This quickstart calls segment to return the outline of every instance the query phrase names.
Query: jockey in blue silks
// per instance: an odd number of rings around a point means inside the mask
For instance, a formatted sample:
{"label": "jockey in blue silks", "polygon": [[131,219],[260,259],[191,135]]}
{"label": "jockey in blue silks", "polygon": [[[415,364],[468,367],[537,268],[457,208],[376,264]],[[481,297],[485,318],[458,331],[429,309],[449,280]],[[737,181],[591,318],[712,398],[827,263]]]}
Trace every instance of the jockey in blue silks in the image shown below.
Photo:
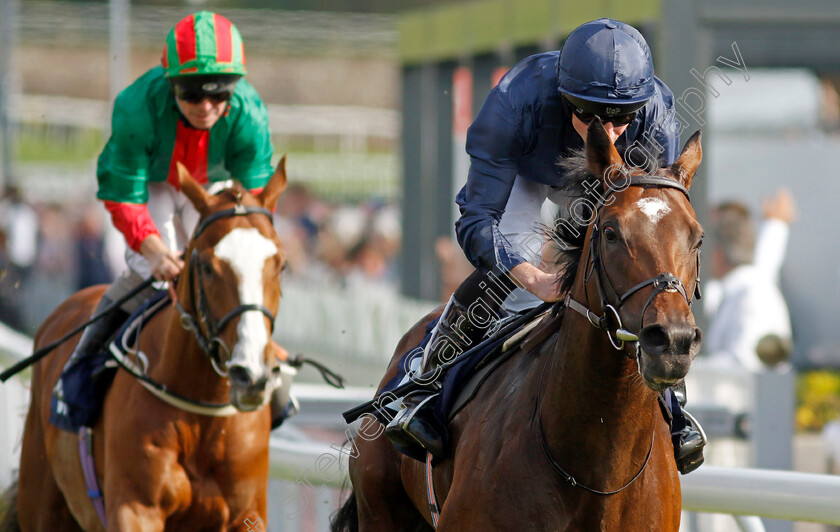
{"label": "jockey in blue silks", "polygon": [[[561,50],[532,55],[514,66],[490,92],[467,134],[466,149],[472,159],[467,181],[456,197],[461,216],[455,224],[458,240],[470,262],[478,269],[455,290],[428,342],[422,361],[424,371],[472,346],[484,336],[491,320],[479,320],[467,309],[483,298],[482,308],[498,311],[502,299],[507,310],[520,310],[564,298],[555,275],[539,269],[543,241],[534,238],[543,202],[548,198],[562,206],[570,198],[564,182],[566,170],[557,161],[584,148],[587,128],[594,116],[600,117],[613,143],[628,165],[653,168],[674,163],[679,152],[679,134],[672,131],[674,93],[655,75],[650,50],[643,36],[633,27],[613,19],[599,19],[581,25],[570,34]],[[397,443],[422,446],[433,454],[442,454],[442,439],[427,420],[432,403],[428,392],[417,392],[403,400],[406,407],[389,423],[386,434]],[[675,456],[683,474],[701,465],[704,440],[686,419],[677,401],[672,400]],[[513,276],[527,291],[517,288],[509,277]]]}

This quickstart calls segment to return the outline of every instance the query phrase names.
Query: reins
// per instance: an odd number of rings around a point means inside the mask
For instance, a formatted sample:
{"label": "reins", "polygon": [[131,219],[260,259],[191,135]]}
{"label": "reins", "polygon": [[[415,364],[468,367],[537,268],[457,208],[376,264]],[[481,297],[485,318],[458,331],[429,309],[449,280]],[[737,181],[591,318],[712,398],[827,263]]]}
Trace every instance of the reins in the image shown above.
{"label": "reins", "polygon": [[59,339],[43,347],[31,355],[18,362],[0,374],[0,381],[4,382],[48,355],[54,349],[69,339],[83,330],[89,325],[98,321],[147,288],[155,282],[155,277],[149,277],[140,284],[97,314],[91,317],[88,321],[69,332]]}
{"label": "reins", "polygon": [[558,473],[564,480],[570,483],[572,487],[577,487],[594,494],[605,496],[613,495],[622,491],[631,485],[639,478],[646,468],[652,454],[652,450],[655,439],[655,427],[652,432],[650,445],[644,462],[635,475],[620,488],[613,490],[604,491],[596,489],[581,483],[561,466],[552,455],[547,442],[543,428],[541,418],[541,400],[543,393],[543,380],[549,360],[554,361],[553,357],[549,355],[546,358],[539,380],[537,396],[535,400],[534,412],[533,416],[536,417],[536,427],[537,433],[544,455],[554,471]]}

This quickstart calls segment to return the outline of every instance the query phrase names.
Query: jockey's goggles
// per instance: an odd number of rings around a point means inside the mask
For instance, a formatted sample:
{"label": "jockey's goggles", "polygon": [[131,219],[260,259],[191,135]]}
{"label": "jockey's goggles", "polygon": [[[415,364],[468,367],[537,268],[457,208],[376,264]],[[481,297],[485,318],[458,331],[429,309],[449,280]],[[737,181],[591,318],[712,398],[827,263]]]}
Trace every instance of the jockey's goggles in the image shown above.
{"label": "jockey's goggles", "polygon": [[639,110],[645,106],[647,100],[634,101],[628,102],[614,101],[587,100],[575,95],[563,92],[563,98],[568,110],[588,126],[597,115],[605,123],[610,122],[617,126],[624,126],[632,123],[635,119]]}
{"label": "jockey's goggles", "polygon": [[232,92],[226,91],[215,93],[210,93],[188,89],[181,88],[176,85],[175,90],[175,94],[178,99],[191,104],[197,104],[202,102],[205,98],[209,98],[214,103],[219,103],[229,101],[232,96]]}
{"label": "jockey's goggles", "polygon": [[597,113],[587,112],[569,103],[568,105],[574,115],[587,126],[593,121],[596,116],[600,118],[603,123],[611,122],[618,127],[631,124],[635,120],[637,113],[635,111],[627,114],[612,116]]}
{"label": "jockey's goggles", "polygon": [[214,103],[218,103],[225,102],[230,100],[234,92],[236,83],[241,76],[189,76],[185,77],[171,79],[174,95],[179,99],[191,104],[196,104],[200,103],[205,99],[209,99]]}

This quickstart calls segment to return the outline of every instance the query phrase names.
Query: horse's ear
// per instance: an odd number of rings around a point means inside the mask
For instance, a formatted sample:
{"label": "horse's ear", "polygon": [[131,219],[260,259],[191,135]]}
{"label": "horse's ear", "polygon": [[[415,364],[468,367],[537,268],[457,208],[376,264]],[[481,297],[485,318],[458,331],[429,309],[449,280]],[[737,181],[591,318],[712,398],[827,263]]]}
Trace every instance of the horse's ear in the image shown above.
{"label": "horse's ear", "polygon": [[200,214],[204,214],[206,210],[208,202],[211,196],[197,182],[191,175],[189,171],[181,162],[176,162],[177,167],[179,184],[181,190],[187,197],[195,207]]}
{"label": "horse's ear", "polygon": [[284,154],[279,162],[275,171],[263,189],[258,195],[257,198],[265,208],[273,209],[279,197],[285,189],[287,184],[286,167],[286,155]]}
{"label": "horse's ear", "polygon": [[674,173],[682,184],[689,189],[694,175],[702,159],[701,136],[701,131],[699,130],[689,138],[675,163],[670,166],[670,170]]}
{"label": "horse's ear", "polygon": [[606,179],[605,172],[612,167],[619,167],[623,166],[623,162],[619,154],[608,135],[599,117],[596,116],[589,125],[587,133],[586,146],[586,158],[589,169],[600,179],[606,184]]}

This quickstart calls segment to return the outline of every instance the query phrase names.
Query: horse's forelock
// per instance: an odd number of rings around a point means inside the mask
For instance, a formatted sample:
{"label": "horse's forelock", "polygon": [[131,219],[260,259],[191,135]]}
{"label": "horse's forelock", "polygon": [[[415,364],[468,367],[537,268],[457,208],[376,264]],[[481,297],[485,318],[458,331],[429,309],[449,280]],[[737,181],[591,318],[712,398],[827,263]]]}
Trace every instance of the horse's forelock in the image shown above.
{"label": "horse's forelock", "polygon": [[240,183],[235,181],[232,186],[222,189],[215,193],[215,196],[221,200],[221,201],[238,202],[240,198],[244,197],[248,192]]}

